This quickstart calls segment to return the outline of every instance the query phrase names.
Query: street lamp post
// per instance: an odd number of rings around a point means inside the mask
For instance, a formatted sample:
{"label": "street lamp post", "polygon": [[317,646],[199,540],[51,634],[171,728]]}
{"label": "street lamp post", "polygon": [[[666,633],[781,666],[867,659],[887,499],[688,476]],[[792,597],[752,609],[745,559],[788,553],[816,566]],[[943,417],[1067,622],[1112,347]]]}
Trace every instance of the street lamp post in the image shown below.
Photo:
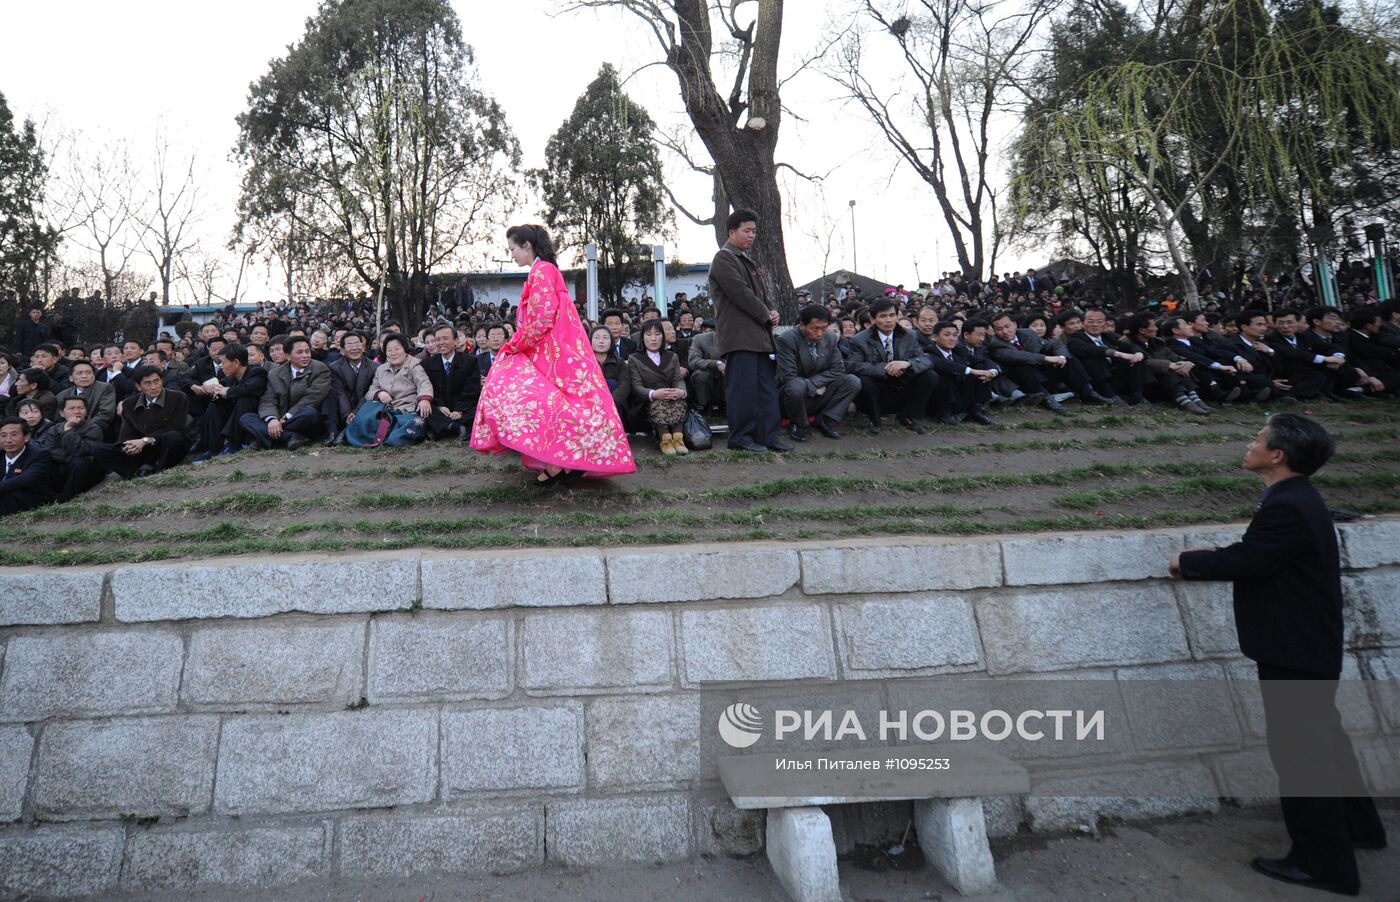
{"label": "street lamp post", "polygon": [[856,239],[855,210],[856,202],[853,198],[849,203],[852,227],[852,249],[853,257],[852,272],[858,272],[858,259]]}

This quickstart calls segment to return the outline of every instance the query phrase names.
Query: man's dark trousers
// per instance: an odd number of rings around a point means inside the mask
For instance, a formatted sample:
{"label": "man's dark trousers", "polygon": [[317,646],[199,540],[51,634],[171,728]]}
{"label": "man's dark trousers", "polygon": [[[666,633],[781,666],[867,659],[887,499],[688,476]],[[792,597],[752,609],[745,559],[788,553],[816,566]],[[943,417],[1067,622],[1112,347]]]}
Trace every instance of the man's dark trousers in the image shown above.
{"label": "man's dark trousers", "polygon": [[116,472],[123,479],[131,479],[140,467],[150,465],[160,472],[179,464],[189,452],[190,444],[185,432],[170,430],[155,436],[155,444],[143,448],[139,454],[131,455],[124,453],[121,441],[111,445],[99,445],[93,448],[92,460],[104,471]]}
{"label": "man's dark trousers", "polygon": [[315,439],[320,435],[323,427],[318,409],[304,408],[293,417],[283,422],[283,430],[281,439],[274,441],[269,435],[268,424],[260,419],[256,413],[245,414],[240,421],[244,434],[260,448],[267,449],[278,443],[285,443],[290,439],[292,434],[299,434],[308,439]]}
{"label": "man's dark trousers", "polygon": [[729,426],[727,445],[732,448],[748,445],[768,446],[778,442],[780,416],[776,378],[776,364],[768,354],[750,351],[732,351],[724,356],[726,370],[724,379],[727,421]]}
{"label": "man's dark trousers", "polygon": [[[1337,677],[1259,663],[1258,667],[1270,757],[1279,778],[1282,815],[1292,844],[1287,859],[1314,878],[1346,887],[1360,885],[1352,842],[1373,842],[1386,836],[1375,803],[1367,794],[1350,739],[1344,731],[1335,701]],[[1289,795],[1304,786],[1337,792],[1333,797]]]}

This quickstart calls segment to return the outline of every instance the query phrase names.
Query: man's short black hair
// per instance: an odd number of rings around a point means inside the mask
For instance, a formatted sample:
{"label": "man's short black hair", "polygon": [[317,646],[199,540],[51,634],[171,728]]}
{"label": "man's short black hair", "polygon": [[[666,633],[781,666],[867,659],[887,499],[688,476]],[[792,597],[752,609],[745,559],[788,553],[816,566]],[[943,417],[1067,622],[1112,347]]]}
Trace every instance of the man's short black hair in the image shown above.
{"label": "man's short black hair", "polygon": [[70,370],[70,374],[80,366],[86,366],[95,373],[95,368],[89,359],[84,358],[76,360],[70,362],[69,366]]}
{"label": "man's short black hair", "polygon": [[826,308],[819,305],[805,305],[798,312],[798,319],[800,324],[804,326],[808,325],[818,320],[829,323],[831,319],[830,313]]}
{"label": "man's short black hair", "polygon": [[310,340],[304,333],[290,335],[283,341],[283,349],[289,356],[297,343],[306,343],[310,349]]}
{"label": "man's short black hair", "polygon": [[228,361],[232,361],[244,366],[248,365],[248,356],[247,349],[242,345],[236,342],[226,343],[219,353],[219,356]]}
{"label": "man's short black hair", "polygon": [[1323,319],[1330,313],[1336,313],[1340,316],[1339,311],[1335,308],[1318,305],[1308,308],[1305,312],[1306,320],[1310,325]]}
{"label": "man's short black hair", "polygon": [[1353,312],[1348,318],[1348,324],[1351,330],[1362,330],[1373,322],[1379,320],[1379,315],[1374,308],[1364,308]]}
{"label": "man's short black hair", "polygon": [[958,323],[952,320],[940,320],[933,328],[933,332],[935,335],[940,333],[946,329],[951,329],[958,330],[959,326]]}
{"label": "man's short black hair", "polygon": [[22,434],[26,436],[30,434],[31,430],[30,426],[27,421],[15,416],[0,418],[0,427],[11,425],[20,425]]}
{"label": "man's short black hair", "polygon": [[71,395],[66,397],[60,407],[60,410],[71,402],[81,403],[85,411],[88,410],[88,401],[87,399],[77,395]]}
{"label": "man's short black hair", "polygon": [[1235,316],[1235,321],[1238,326],[1242,327],[1247,326],[1256,318],[1265,318],[1267,322],[1267,311],[1255,308],[1251,308],[1242,311]]}
{"label": "man's short black hair", "polygon": [[445,329],[450,331],[454,339],[457,337],[457,329],[450,323],[442,322],[433,327],[433,332],[434,334]]}
{"label": "man's short black hair", "polygon": [[872,302],[869,307],[868,311],[871,317],[888,310],[895,310],[897,306],[893,300],[887,297],[883,297]]}
{"label": "man's short black hair", "polygon": [[344,346],[344,343],[346,339],[353,337],[360,339],[362,344],[367,344],[367,338],[364,333],[356,330],[351,330],[342,335],[340,341],[340,345],[343,350]]}
{"label": "man's short black hair", "polygon": [[627,320],[621,310],[616,308],[608,308],[603,311],[600,316],[600,322],[605,323],[611,317],[615,317],[624,322]]}
{"label": "man's short black hair", "polygon": [[973,333],[976,329],[981,328],[990,329],[990,324],[986,320],[975,318],[964,322],[961,332],[965,335]]}
{"label": "man's short black hair", "polygon": [[1077,319],[1082,321],[1083,315],[1080,311],[1070,308],[1060,313],[1055,319],[1055,323],[1061,326],[1070,321]]}
{"label": "man's short black hair", "polygon": [[31,367],[24,370],[20,373],[25,379],[39,391],[48,391],[51,386],[51,381],[47,373],[36,367]]}
{"label": "man's short black hair", "polygon": [[745,223],[752,222],[756,224],[758,220],[758,215],[751,210],[740,208],[729,215],[726,221],[726,227],[728,232],[732,232],[741,228]]}
{"label": "man's short black hair", "polygon": [[1335,451],[1335,440],[1319,422],[1302,414],[1284,413],[1271,416],[1268,421],[1269,430],[1266,445],[1267,449],[1282,451],[1288,468],[1297,473],[1310,476],[1321,468]]}
{"label": "man's short black hair", "polygon": [[144,364],[136,368],[132,376],[134,382],[139,385],[143,381],[151,375],[162,376],[161,370],[153,366]]}
{"label": "man's short black hair", "polygon": [[50,342],[46,342],[38,345],[33,349],[36,352],[42,351],[50,354],[55,357],[60,357],[61,353],[57,345]]}

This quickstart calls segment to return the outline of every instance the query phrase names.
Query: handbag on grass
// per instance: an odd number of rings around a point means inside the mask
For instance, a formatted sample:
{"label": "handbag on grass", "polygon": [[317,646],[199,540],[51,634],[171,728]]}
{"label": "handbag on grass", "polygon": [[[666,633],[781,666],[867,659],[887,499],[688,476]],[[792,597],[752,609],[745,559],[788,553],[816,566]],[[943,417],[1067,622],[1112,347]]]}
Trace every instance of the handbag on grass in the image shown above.
{"label": "handbag on grass", "polygon": [[707,450],[711,448],[713,438],[712,431],[702,411],[697,408],[691,408],[688,413],[682,430],[687,446],[693,450]]}
{"label": "handbag on grass", "polygon": [[395,411],[376,401],[366,401],[360,407],[345,432],[346,442],[356,448],[374,448],[382,445],[392,447],[415,444],[424,436],[423,419],[414,414]]}

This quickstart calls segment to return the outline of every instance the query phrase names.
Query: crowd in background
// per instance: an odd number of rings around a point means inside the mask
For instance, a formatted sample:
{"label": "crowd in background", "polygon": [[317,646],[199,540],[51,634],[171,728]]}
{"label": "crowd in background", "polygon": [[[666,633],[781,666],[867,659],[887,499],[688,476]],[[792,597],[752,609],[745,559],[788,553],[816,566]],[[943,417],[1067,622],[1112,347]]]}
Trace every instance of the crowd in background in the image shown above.
{"label": "crowd in background", "polygon": [[[1030,270],[977,282],[954,272],[907,292],[901,285],[866,298],[852,285],[828,286],[821,299],[799,290],[797,320],[772,330],[784,426],[792,440],[806,442],[812,430],[839,440],[846,420],[857,413],[877,432],[889,413],[908,430],[923,434],[929,422],[991,424],[998,405],[1036,405],[1058,412],[1071,402],[1095,405],[1164,405],[1202,416],[1223,405],[1320,398],[1346,401],[1395,396],[1400,389],[1400,303],[1378,303],[1368,267],[1340,269],[1341,308],[1320,307],[1308,281],[1240,271],[1220,285],[1209,271],[1201,273],[1199,306],[1188,310],[1169,290],[1143,294],[1129,311],[1080,280]],[[372,301],[364,297],[324,303],[261,304],[253,312],[219,311],[208,322],[165,331],[152,343],[133,337],[88,345],[71,344],[37,306],[24,312],[8,345],[0,347],[0,445],[6,465],[0,480],[0,515],[69,499],[108,479],[129,479],[254,449],[298,449],[312,442],[366,447],[468,439],[482,381],[514,332],[513,304],[478,301],[458,286],[445,288],[411,330],[392,320],[375,332]],[[649,297],[601,312],[598,322],[586,322],[590,343],[628,431],[653,435],[665,455],[689,452],[680,425],[694,411],[722,430],[725,373],[707,300],[678,294],[664,317]]]}

